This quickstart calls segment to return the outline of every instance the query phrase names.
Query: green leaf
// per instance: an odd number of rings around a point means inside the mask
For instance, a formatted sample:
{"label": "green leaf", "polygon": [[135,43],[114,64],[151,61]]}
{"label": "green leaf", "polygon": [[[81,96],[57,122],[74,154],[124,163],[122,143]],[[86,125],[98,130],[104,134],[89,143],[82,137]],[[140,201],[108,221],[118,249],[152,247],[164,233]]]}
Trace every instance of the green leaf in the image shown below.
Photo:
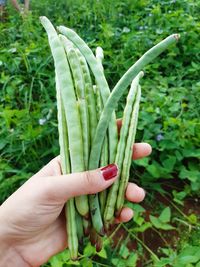
{"label": "green leaf", "polygon": [[134,227],[133,230],[135,232],[144,232],[148,229],[152,227],[152,224],[149,222],[145,222],[145,223],[138,227]]}
{"label": "green leaf", "polygon": [[95,248],[89,243],[88,243],[86,247],[84,249],[84,255],[88,257],[89,257],[95,254],[96,252]]}
{"label": "green leaf", "polygon": [[171,217],[171,211],[169,207],[166,207],[162,212],[159,217],[160,221],[164,223],[169,222]]}
{"label": "green leaf", "polygon": [[194,149],[185,149],[181,152],[183,152],[184,157],[191,157],[200,158],[200,149],[192,148]]}
{"label": "green leaf", "polygon": [[165,168],[170,172],[174,169],[174,166],[176,162],[176,157],[172,156],[170,156],[170,157],[166,159],[163,161],[162,160],[162,164],[164,167]]}
{"label": "green leaf", "polygon": [[99,252],[96,254],[102,258],[107,259],[107,253],[104,247],[103,247],[100,252]]}
{"label": "green leaf", "polygon": [[147,171],[155,178],[159,178],[161,176],[158,168],[154,165],[150,165],[147,167]]}
{"label": "green leaf", "polygon": [[114,258],[110,261],[112,262],[114,266],[121,267],[126,267],[126,262],[122,259],[118,258]]}
{"label": "green leaf", "polygon": [[166,230],[170,230],[175,229],[174,227],[168,224],[163,222],[158,218],[154,217],[155,216],[150,215],[150,220],[154,227],[156,227],[158,229]]}
{"label": "green leaf", "polygon": [[128,255],[129,257],[130,252],[128,248],[127,248],[125,244],[122,244],[119,251],[119,254],[122,258],[127,259]]}
{"label": "green leaf", "polygon": [[199,177],[200,179],[200,175],[198,170],[192,171],[188,170],[184,167],[183,166],[179,175],[180,178],[182,179],[186,179],[186,178],[190,180],[192,182],[196,182]]}
{"label": "green leaf", "polygon": [[200,259],[200,247],[194,246],[187,246],[186,248],[182,250],[180,254],[178,256],[176,260],[176,266],[178,266],[178,264],[186,264],[184,265],[191,263],[197,263]]}
{"label": "green leaf", "polygon": [[92,260],[91,260],[88,258],[84,258],[80,260],[81,266],[84,267],[93,267]]}
{"label": "green leaf", "polygon": [[136,267],[137,262],[138,258],[138,255],[135,253],[131,253],[127,260],[127,267]]}
{"label": "green leaf", "polygon": [[195,213],[191,214],[187,217],[190,223],[195,224],[196,224],[198,220],[196,215],[194,214]]}
{"label": "green leaf", "polygon": [[176,228],[169,224],[164,223],[166,224],[162,224],[161,228],[159,229],[166,230],[172,230]]}
{"label": "green leaf", "polygon": [[162,222],[160,222],[159,218],[156,217],[152,215],[150,215],[150,220],[153,225],[154,226],[159,229],[161,229],[162,225]]}

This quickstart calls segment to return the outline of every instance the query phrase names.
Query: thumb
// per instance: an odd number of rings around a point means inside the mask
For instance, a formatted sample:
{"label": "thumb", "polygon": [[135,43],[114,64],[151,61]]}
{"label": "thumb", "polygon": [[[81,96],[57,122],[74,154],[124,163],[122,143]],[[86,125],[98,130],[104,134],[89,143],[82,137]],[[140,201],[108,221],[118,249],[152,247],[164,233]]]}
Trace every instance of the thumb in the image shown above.
{"label": "thumb", "polygon": [[54,176],[44,177],[41,179],[36,179],[36,181],[41,183],[40,188],[42,189],[43,193],[48,199],[52,199],[56,201],[66,201],[70,198],[76,196],[90,194],[94,194],[98,192],[102,191],[108,187],[117,179],[118,173],[118,168],[116,164],[111,164],[99,169],[88,171],[78,173],[74,173],[66,175]]}

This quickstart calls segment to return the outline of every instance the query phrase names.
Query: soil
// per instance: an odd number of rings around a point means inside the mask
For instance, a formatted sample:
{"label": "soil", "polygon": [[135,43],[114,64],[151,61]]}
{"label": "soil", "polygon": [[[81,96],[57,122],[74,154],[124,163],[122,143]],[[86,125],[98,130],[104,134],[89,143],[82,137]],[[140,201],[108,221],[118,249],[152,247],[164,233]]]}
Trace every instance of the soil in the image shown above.
{"label": "soil", "polygon": [[[172,230],[168,231],[160,230],[157,232],[152,229],[148,229],[144,232],[137,235],[139,239],[157,255],[162,256],[159,250],[162,247],[168,247],[176,249],[178,245],[180,238],[178,233],[182,233],[181,226],[179,228],[179,232],[176,230]],[[155,216],[155,204],[156,206],[160,205],[169,206],[174,214],[178,214],[177,211],[172,204],[172,198],[166,197],[160,194],[156,194],[155,199],[158,200],[154,202],[154,205],[149,206],[149,204],[144,203],[143,206],[146,210],[144,214],[145,220],[149,222],[149,215],[153,212]],[[200,219],[200,198],[197,197],[195,198],[190,197],[190,198],[185,199],[183,207],[178,206],[182,212],[186,215],[195,214]],[[113,247],[118,246],[119,240],[125,240],[129,234],[127,232],[122,226],[115,234],[113,238]],[[138,250],[138,242],[131,237],[128,241],[127,246],[130,251]],[[144,249],[144,254],[142,259],[137,263],[137,267],[143,267],[145,262],[146,262],[150,259],[150,255],[148,251]],[[165,191],[167,186],[165,185]]]}

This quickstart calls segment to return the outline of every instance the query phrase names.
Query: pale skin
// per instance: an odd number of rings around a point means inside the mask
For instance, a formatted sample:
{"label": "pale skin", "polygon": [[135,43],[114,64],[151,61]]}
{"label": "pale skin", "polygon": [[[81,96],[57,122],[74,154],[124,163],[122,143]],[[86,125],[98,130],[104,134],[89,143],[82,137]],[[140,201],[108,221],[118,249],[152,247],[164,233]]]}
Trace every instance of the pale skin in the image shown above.
{"label": "pale skin", "polygon": [[[17,0],[11,0],[11,2],[15,9],[20,12],[22,11],[21,8],[21,7],[18,2]],[[27,12],[29,9],[29,0],[25,0],[24,3],[25,12]]]}
{"label": "pale skin", "polygon": [[[104,180],[100,169],[87,172],[65,175],[61,175],[60,157],[58,156],[51,161],[24,184],[12,195],[4,202],[0,208],[0,266],[9,267],[13,266],[28,267],[38,267],[47,261],[52,256],[65,249],[67,245],[66,223],[63,208],[67,200],[72,197],[83,194],[88,194],[100,192],[108,187],[114,182],[117,177],[107,181]],[[126,200],[133,202],[140,202],[145,198],[145,191],[134,183],[129,183],[126,192]],[[151,153],[151,146],[145,143],[139,143],[134,145],[133,150],[133,159],[138,159],[147,156]],[[129,221],[133,216],[133,211],[125,206],[116,220],[116,223]]]}
{"label": "pale skin", "polygon": [[[24,3],[24,11],[21,6],[18,2],[17,0],[12,0],[10,1],[13,6],[19,13],[24,14],[28,13],[29,7],[29,0],[25,0]],[[5,5],[0,5],[0,16],[3,16],[5,9]]]}

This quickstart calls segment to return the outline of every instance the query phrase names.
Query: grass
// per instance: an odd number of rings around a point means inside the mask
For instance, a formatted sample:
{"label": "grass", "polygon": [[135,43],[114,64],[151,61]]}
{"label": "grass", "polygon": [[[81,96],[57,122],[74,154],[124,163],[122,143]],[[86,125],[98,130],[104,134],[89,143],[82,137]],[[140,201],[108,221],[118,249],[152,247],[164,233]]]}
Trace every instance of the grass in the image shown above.
{"label": "grass", "polygon": [[[0,62],[0,127],[0,202],[2,202],[27,179],[53,157],[59,153],[56,114],[54,68],[46,36],[38,19],[40,15],[47,15],[56,25],[63,24],[75,29],[94,50],[99,44],[105,51],[104,69],[111,89],[127,69],[150,47],[171,33],[177,32],[181,34],[181,39],[177,46],[170,49],[145,69],[145,76],[142,81],[142,101],[137,134],[137,141],[149,142],[154,150],[150,157],[132,163],[131,179],[144,187],[148,193],[143,205],[128,204],[135,210],[135,219],[120,228],[121,238],[112,238],[105,240],[104,251],[97,255],[88,244],[81,260],[75,265],[84,266],[138,266],[199,266],[200,259],[195,256],[199,250],[199,199],[200,179],[199,172],[200,108],[199,104],[200,94],[199,72],[200,48],[199,38],[200,28],[198,17],[200,6],[199,1],[159,1],[155,0],[131,1],[89,1],[74,0],[56,2],[51,0],[33,1],[30,16],[23,20],[9,5],[7,21],[0,24],[1,57]],[[64,252],[51,260],[46,266],[73,266],[69,260],[68,253]],[[119,103],[117,113],[119,118],[125,103],[125,94]],[[168,207],[163,221],[159,219],[165,207]],[[173,232],[175,240],[169,240]],[[152,245],[157,242],[161,247]]]}

